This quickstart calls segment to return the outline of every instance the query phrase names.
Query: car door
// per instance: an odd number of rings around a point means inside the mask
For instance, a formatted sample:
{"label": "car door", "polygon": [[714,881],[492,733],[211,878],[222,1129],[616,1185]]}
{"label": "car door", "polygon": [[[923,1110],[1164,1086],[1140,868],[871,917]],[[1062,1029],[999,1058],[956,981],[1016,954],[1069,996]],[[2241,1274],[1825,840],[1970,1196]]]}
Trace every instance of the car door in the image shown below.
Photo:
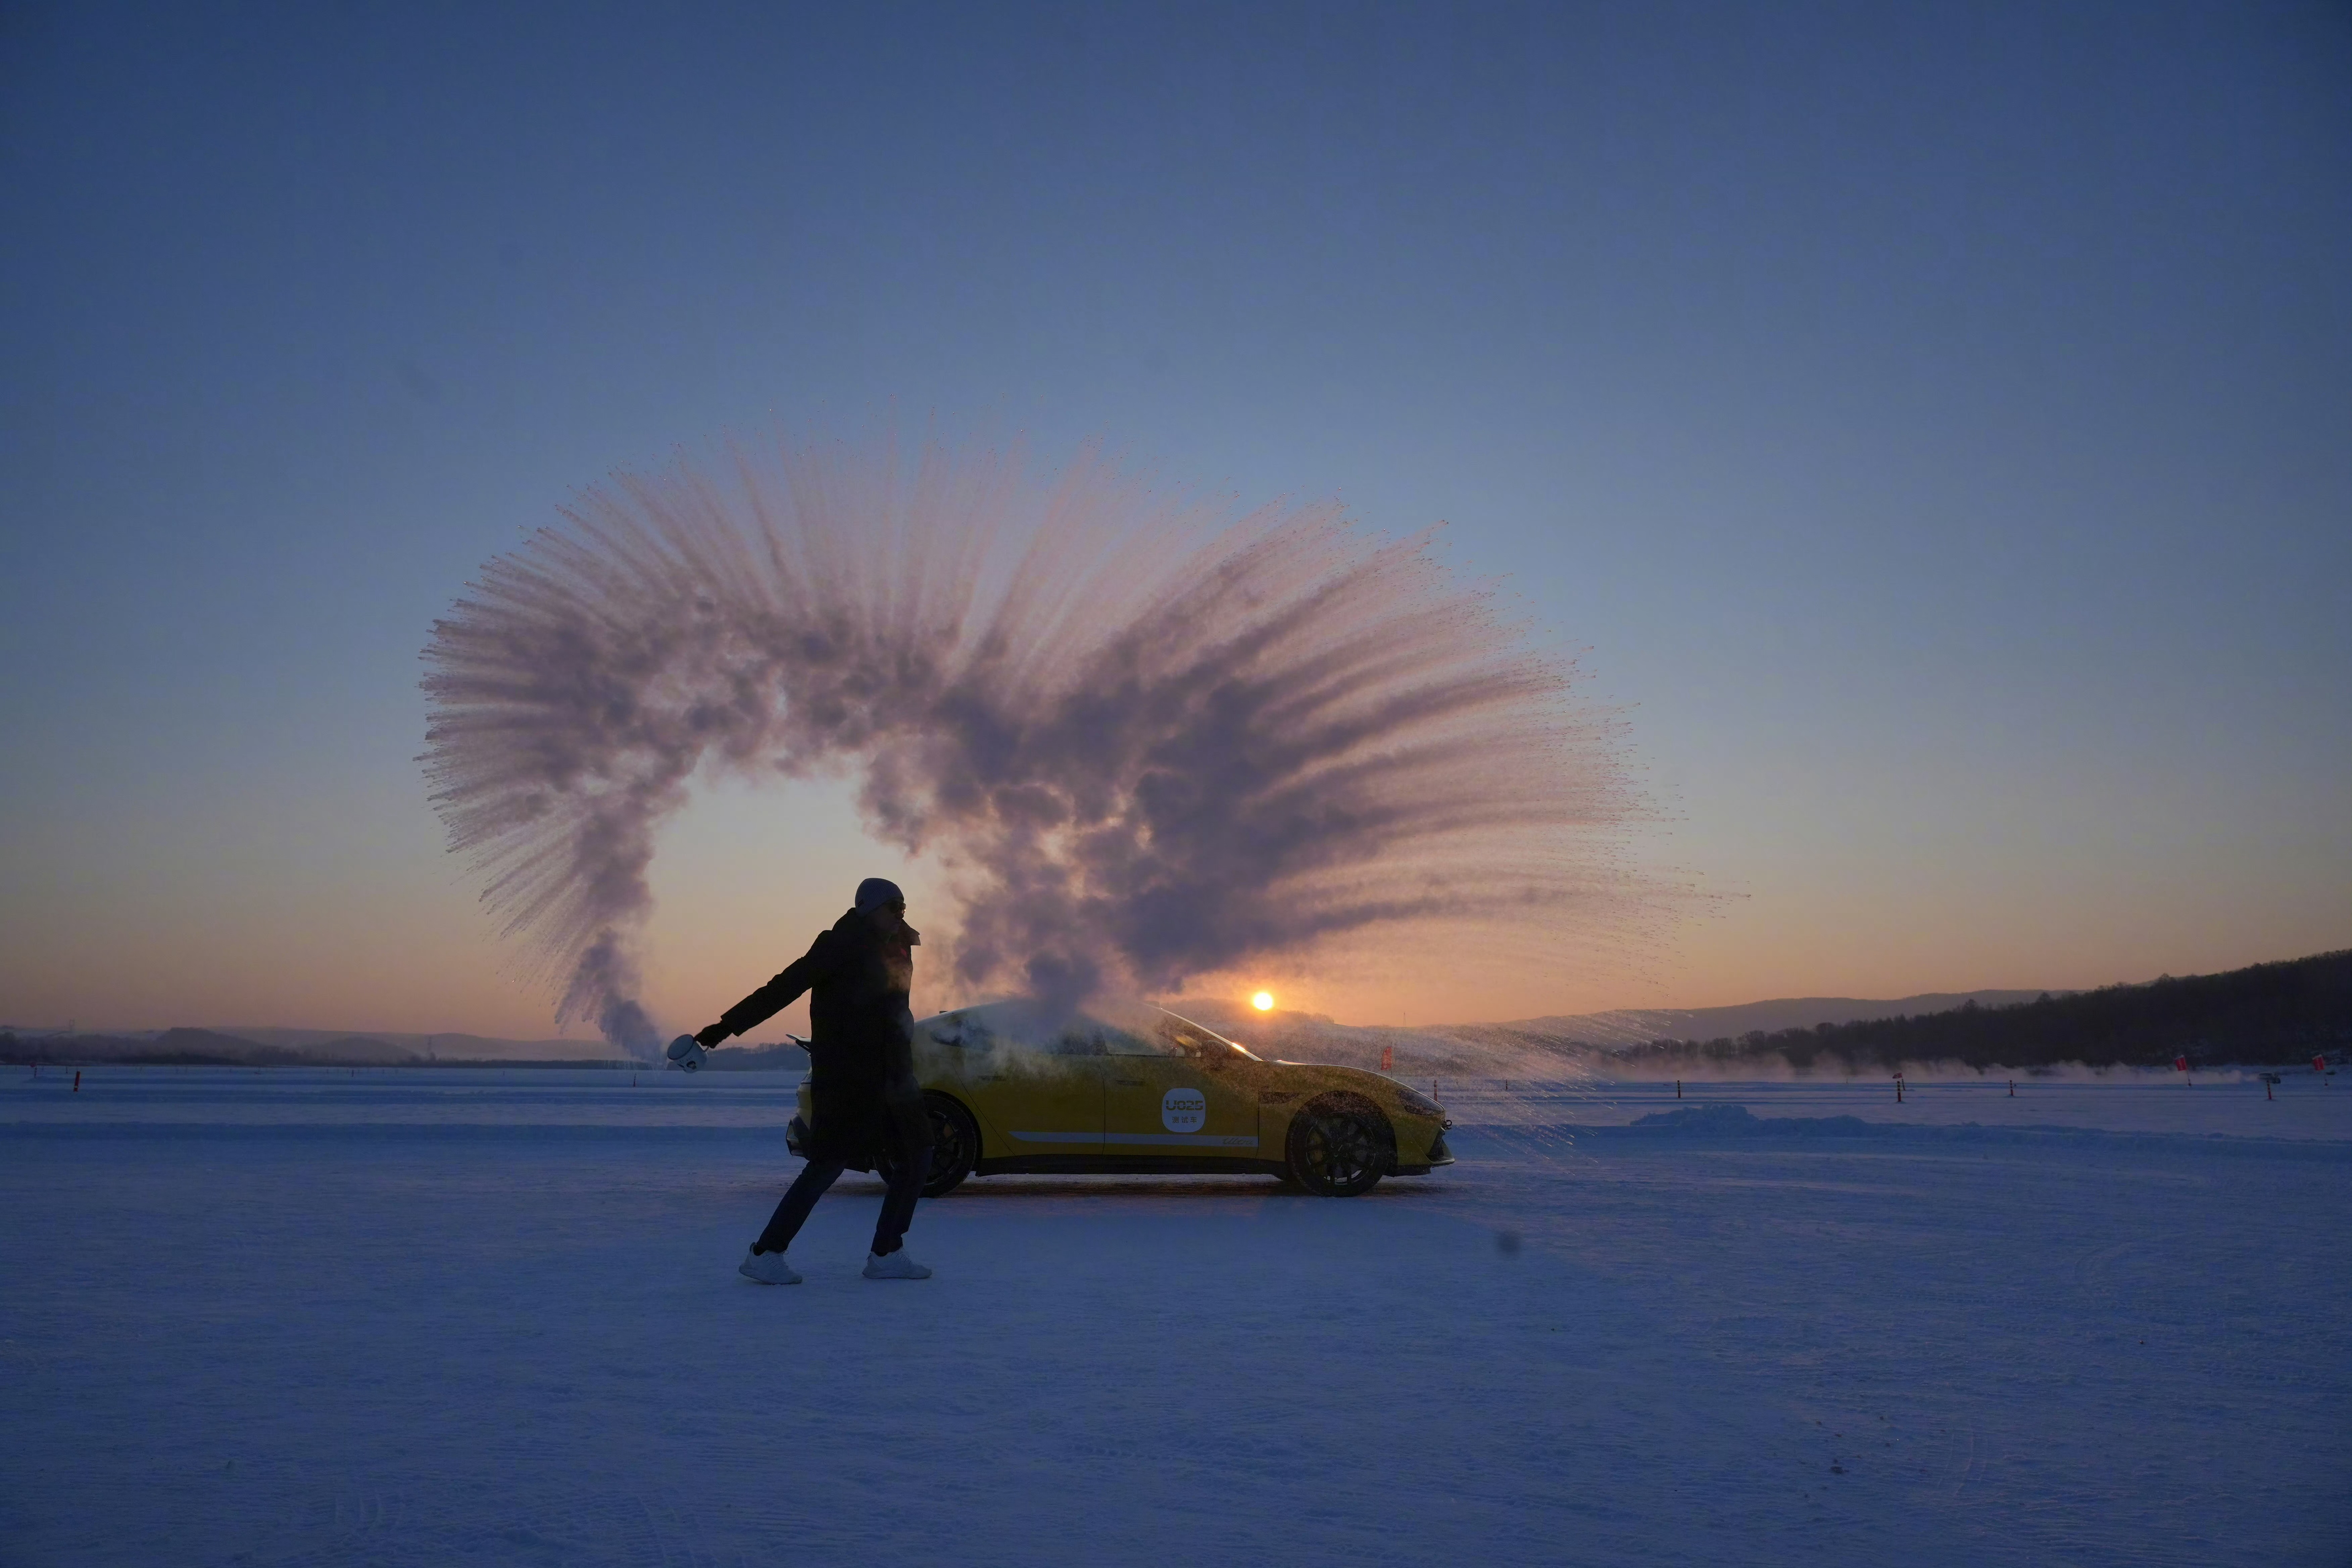
{"label": "car door", "polygon": [[1066,1031],[1043,1041],[989,1035],[983,1028],[966,1026],[961,1049],[965,1060],[960,1084],[982,1125],[984,1159],[1097,1156],[1103,1151],[1105,1058],[1101,1042],[1085,1031]]}
{"label": "car door", "polygon": [[1249,1160],[1261,1159],[1255,1085],[1242,1069],[1245,1058],[1193,1055],[1165,1029],[1106,1031],[1105,1143],[1111,1155]]}

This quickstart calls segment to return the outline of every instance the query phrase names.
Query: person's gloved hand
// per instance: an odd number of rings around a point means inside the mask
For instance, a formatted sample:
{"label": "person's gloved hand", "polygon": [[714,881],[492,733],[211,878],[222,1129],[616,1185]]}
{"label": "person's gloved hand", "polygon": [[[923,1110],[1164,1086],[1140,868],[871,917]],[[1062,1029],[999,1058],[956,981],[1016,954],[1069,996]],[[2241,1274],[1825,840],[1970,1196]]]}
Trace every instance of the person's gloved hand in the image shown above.
{"label": "person's gloved hand", "polygon": [[729,1037],[731,1032],[722,1024],[713,1024],[696,1033],[693,1037],[698,1043],[707,1049],[714,1047]]}

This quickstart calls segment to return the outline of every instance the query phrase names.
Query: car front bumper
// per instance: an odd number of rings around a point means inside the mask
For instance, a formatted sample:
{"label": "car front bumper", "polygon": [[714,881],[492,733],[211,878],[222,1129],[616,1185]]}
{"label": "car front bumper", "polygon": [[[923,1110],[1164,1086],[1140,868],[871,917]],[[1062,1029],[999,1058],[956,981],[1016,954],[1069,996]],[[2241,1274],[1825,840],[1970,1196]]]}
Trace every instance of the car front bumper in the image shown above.
{"label": "car front bumper", "polygon": [[[1445,1133],[1452,1126],[1450,1120],[1440,1124],[1428,1137],[1424,1151],[1418,1160],[1408,1161],[1401,1158],[1391,1173],[1399,1176],[1413,1176],[1429,1174],[1436,1167],[1454,1163],[1454,1158],[1446,1143]],[[1412,1140],[1407,1140],[1404,1147],[1411,1147]]]}

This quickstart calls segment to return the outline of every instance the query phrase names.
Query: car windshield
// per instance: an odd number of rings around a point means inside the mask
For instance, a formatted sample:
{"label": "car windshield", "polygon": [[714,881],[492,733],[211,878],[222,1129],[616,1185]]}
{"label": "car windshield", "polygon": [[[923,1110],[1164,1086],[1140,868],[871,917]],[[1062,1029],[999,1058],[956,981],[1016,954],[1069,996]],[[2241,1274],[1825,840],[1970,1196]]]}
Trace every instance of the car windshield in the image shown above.
{"label": "car windshield", "polygon": [[1005,1048],[1064,1057],[1151,1057],[1202,1059],[1258,1058],[1246,1048],[1192,1021],[1151,1005],[1108,1006],[1082,1013],[1045,1009],[1034,1003],[1017,1000],[957,1010],[925,1021],[919,1030],[938,1045],[966,1050]]}
{"label": "car windshield", "polygon": [[1261,1059],[1244,1047],[1179,1016],[1155,1009],[1161,1014],[1154,1033],[1188,1056],[1204,1058],[1236,1055],[1251,1060]]}

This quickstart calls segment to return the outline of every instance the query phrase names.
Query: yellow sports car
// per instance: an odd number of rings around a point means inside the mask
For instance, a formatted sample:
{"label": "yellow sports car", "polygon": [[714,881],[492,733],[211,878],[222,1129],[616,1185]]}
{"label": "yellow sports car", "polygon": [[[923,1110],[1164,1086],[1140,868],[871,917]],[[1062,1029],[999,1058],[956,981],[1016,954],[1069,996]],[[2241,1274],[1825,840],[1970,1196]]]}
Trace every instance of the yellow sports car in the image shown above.
{"label": "yellow sports car", "polygon": [[[1421,1175],[1454,1161],[1444,1136],[1452,1124],[1439,1103],[1388,1076],[1353,1068],[1268,1061],[1204,1026],[1155,1006],[1049,1018],[1031,1003],[1006,1002],[960,1009],[924,1020],[914,1030],[914,1060],[937,1140],[924,1194],[938,1197],[974,1175],[1049,1173],[1269,1173],[1323,1195],[1351,1196],[1369,1191],[1383,1175]],[[787,1143],[799,1153],[813,1112],[809,1085],[803,1079]]]}

